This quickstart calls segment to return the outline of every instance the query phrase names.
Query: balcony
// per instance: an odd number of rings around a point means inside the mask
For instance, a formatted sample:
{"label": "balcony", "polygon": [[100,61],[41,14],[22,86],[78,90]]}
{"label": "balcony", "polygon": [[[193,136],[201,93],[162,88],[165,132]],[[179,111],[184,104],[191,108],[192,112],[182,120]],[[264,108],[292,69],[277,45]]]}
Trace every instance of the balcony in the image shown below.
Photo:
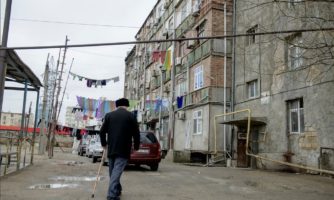
{"label": "balcony", "polygon": [[[208,40],[204,42],[198,46],[192,51],[187,55],[185,60],[187,61],[186,63],[188,67],[189,67],[198,62],[202,59],[212,54],[214,55],[218,55],[223,56],[224,54],[224,40],[222,39],[211,39],[213,40]],[[229,39],[227,42],[227,51],[229,57],[231,54],[231,42]]]}
{"label": "balcony", "polygon": [[[181,109],[185,107],[190,106],[212,102],[218,102],[223,103],[224,99],[224,89],[221,87],[207,87],[191,92],[183,97],[182,105],[183,106],[178,108],[176,105],[175,109]],[[227,88],[226,95],[226,99],[228,103],[230,100],[230,88]]]}
{"label": "balcony", "polygon": [[195,23],[195,18],[191,15],[190,15],[177,27],[176,32],[176,37],[178,38],[182,36],[183,35],[193,27]]}

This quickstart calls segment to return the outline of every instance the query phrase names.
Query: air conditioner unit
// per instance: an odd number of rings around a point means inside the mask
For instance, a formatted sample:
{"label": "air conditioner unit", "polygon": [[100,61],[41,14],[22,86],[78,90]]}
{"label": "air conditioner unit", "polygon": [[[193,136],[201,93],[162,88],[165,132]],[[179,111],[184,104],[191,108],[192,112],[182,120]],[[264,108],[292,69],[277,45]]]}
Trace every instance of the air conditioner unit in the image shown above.
{"label": "air conditioner unit", "polygon": [[192,16],[197,17],[199,16],[200,12],[200,4],[196,2],[193,6],[192,11]]}
{"label": "air conditioner unit", "polygon": [[187,48],[189,49],[193,49],[195,45],[195,40],[187,40]]}
{"label": "air conditioner unit", "polygon": [[159,76],[159,74],[158,70],[155,70],[155,68],[152,72],[152,76],[155,77]]}
{"label": "air conditioner unit", "polygon": [[176,67],[177,66],[182,65],[182,57],[176,57],[175,62]]}
{"label": "air conditioner unit", "polygon": [[140,50],[137,54],[138,56],[142,56],[142,52]]}
{"label": "air conditioner unit", "polygon": [[166,85],[164,89],[164,90],[165,93],[169,93],[170,91],[170,86],[168,85]]}
{"label": "air conditioner unit", "polygon": [[126,83],[125,82],[124,87],[128,87],[128,83]]}
{"label": "air conditioner unit", "polygon": [[150,82],[146,82],[145,84],[145,88],[148,89],[150,89]]}
{"label": "air conditioner unit", "polygon": [[160,21],[160,16],[159,18],[155,18],[154,21],[154,26],[158,26]]}
{"label": "air conditioner unit", "polygon": [[177,114],[178,119],[181,120],[185,120],[186,119],[185,112],[183,111],[178,111]]}
{"label": "air conditioner unit", "polygon": [[163,36],[167,36],[168,34],[168,28],[165,28],[162,33]]}
{"label": "air conditioner unit", "polygon": [[163,4],[165,5],[163,6],[165,10],[167,10],[169,6],[170,2],[169,0],[165,0],[167,1]]}

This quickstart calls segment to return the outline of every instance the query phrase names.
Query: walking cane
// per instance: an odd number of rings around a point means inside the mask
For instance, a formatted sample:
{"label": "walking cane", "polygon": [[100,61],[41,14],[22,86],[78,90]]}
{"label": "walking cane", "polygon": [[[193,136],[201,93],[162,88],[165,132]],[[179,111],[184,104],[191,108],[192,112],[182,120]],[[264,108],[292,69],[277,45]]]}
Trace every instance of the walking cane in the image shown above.
{"label": "walking cane", "polygon": [[103,150],[103,152],[100,164],[98,170],[96,179],[94,185],[93,192],[91,197],[94,198],[95,194],[96,186],[97,186],[97,182],[98,182],[101,169],[102,166],[104,161],[105,155],[105,150]]}

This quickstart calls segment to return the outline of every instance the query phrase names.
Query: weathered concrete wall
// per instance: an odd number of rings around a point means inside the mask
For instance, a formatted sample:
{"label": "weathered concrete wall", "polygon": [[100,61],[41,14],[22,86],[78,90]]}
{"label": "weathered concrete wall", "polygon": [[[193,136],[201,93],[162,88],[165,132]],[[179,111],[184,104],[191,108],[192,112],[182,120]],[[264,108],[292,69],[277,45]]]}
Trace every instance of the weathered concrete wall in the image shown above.
{"label": "weathered concrete wall", "polygon": [[[220,105],[207,104],[193,109],[189,109],[185,111],[186,115],[186,120],[179,120],[176,115],[175,127],[174,146],[174,151],[178,152],[180,153],[174,154],[175,161],[182,160],[188,157],[189,152],[201,152],[207,154],[212,154],[215,150],[215,146],[214,123],[214,116],[223,113],[223,107],[224,106]],[[203,112],[203,130],[202,134],[193,134],[194,127],[193,116],[193,112],[201,109]],[[217,133],[216,137],[217,143],[217,151],[222,153],[224,140],[223,137],[223,125],[217,123]],[[227,150],[231,149],[230,148],[231,140],[231,134],[228,127],[226,129],[227,142],[226,140]],[[216,121],[219,122],[223,122],[222,117]],[[187,130],[188,132],[189,135],[187,135]]]}
{"label": "weathered concrete wall", "polygon": [[[256,36],[256,43],[245,46],[245,38],[237,39],[236,49],[235,88],[236,109],[251,108],[253,117],[267,117],[267,125],[260,128],[259,135],[259,154],[278,160],[285,160],[284,154],[291,152],[291,162],[314,167],[318,166],[319,151],[320,147],[333,147],[334,143],[334,106],[333,102],[334,92],[334,63],[332,54],[334,41],[334,33],[311,32],[313,33],[302,32],[301,37],[303,41],[301,46],[303,50],[303,65],[296,69],[289,68],[287,60],[287,39],[291,34],[280,34],[261,36]],[[288,8],[288,3],[269,3],[256,5],[248,5],[244,1],[239,1],[237,7],[237,33],[245,33],[250,28],[256,25],[258,26],[257,32],[288,30],[306,28],[318,28],[320,24],[333,26],[333,22],[324,21],[319,18],[333,19],[333,4],[308,2],[299,4],[292,8]],[[287,101],[302,97],[304,106],[304,121],[305,131],[298,134],[288,134],[288,112]],[[258,79],[258,95],[254,98],[248,99],[247,94],[247,81]],[[282,166],[271,162],[258,162],[259,167],[274,169],[282,169]],[[334,169],[333,154],[329,152],[325,161],[327,169]],[[323,45],[331,46],[325,49]],[[270,1],[263,0],[262,3]]]}
{"label": "weathered concrete wall", "polygon": [[[203,106],[199,106],[195,108],[185,110],[186,115],[186,119],[184,120],[178,120],[176,115],[175,128],[175,135],[174,150],[179,151],[187,150],[205,152],[208,150],[209,125],[209,107],[210,106],[207,105]],[[203,127],[202,134],[194,134],[194,132],[193,112],[198,110],[202,110],[203,122]],[[187,131],[188,133],[188,138],[187,135]]]}

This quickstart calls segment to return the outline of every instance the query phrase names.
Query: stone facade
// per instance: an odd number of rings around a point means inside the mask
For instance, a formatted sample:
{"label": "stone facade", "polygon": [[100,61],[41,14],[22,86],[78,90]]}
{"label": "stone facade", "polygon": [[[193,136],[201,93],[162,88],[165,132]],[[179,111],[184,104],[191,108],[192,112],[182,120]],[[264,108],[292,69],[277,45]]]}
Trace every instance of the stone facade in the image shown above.
{"label": "stone facade", "polygon": [[[334,109],[333,99],[334,89],[333,47],[334,43],[334,31],[310,32],[303,31],[284,34],[275,34],[251,36],[236,39],[236,46],[235,85],[235,110],[249,108],[252,112],[252,117],[258,117],[265,118],[266,125],[252,126],[251,131],[256,139],[257,145],[252,150],[263,156],[281,161],[285,161],[317,168],[319,163],[320,147],[333,147],[334,141],[333,129]],[[277,2],[262,0],[255,4],[246,3],[242,1],[237,1],[236,20],[236,34],[289,30],[311,29],[333,27],[333,3],[310,1],[293,1]],[[253,167],[279,169],[286,168],[279,164],[271,162],[261,162],[257,161]],[[334,159],[326,165],[330,169],[334,169]],[[329,150],[327,152],[333,158],[333,151]],[[234,146],[238,145],[236,140]]]}
{"label": "stone facade", "polygon": [[[199,153],[205,156],[210,156],[218,152],[222,153],[222,134],[221,125],[218,125],[218,137],[214,138],[214,125],[213,121],[214,115],[223,113],[224,73],[227,75],[226,86],[226,100],[228,106],[230,99],[231,77],[231,40],[226,41],[228,45],[226,57],[227,61],[226,72],[224,70],[224,40],[220,39],[202,40],[194,40],[190,41],[137,44],[128,55],[126,59],[125,97],[139,100],[137,108],[138,112],[138,121],[140,121],[142,130],[152,130],[161,142],[163,150],[174,149],[174,161],[190,161],[192,153]],[[136,35],[138,41],[173,39],[196,37],[224,35],[224,0],[159,0]],[[164,68],[164,62],[154,60],[153,54],[157,52],[168,52],[170,49],[172,57],[171,61],[172,65],[171,70]],[[232,31],[232,1],[227,1],[227,7],[226,17],[228,34]],[[161,110],[152,108],[149,103],[161,101],[163,105]],[[131,84],[135,79],[138,84]],[[213,143],[218,143],[215,149]],[[138,95],[133,97],[132,93]]]}

